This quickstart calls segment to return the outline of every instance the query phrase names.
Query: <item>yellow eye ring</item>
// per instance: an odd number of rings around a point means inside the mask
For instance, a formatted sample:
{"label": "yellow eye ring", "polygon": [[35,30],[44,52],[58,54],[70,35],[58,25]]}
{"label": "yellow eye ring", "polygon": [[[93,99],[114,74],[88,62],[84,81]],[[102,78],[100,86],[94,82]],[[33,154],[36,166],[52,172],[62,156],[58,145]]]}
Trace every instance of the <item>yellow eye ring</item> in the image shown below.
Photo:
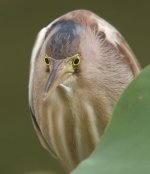
{"label": "yellow eye ring", "polygon": [[73,61],[72,62],[73,66],[78,66],[80,63],[80,55],[78,54],[77,53],[74,57]]}
{"label": "yellow eye ring", "polygon": [[48,56],[46,55],[48,54],[45,54],[44,59],[45,64],[48,65],[50,64],[50,61]]}

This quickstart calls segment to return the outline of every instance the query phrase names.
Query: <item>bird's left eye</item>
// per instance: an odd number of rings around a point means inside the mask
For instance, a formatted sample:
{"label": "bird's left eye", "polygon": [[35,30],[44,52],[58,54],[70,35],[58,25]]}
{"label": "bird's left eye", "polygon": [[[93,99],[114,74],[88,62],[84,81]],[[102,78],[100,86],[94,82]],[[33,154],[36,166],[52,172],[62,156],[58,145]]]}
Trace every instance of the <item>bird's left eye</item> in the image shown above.
{"label": "bird's left eye", "polygon": [[73,60],[73,64],[74,66],[78,66],[80,63],[80,57],[78,53],[77,56],[76,54]]}
{"label": "bird's left eye", "polygon": [[50,64],[50,60],[48,56],[46,54],[44,57],[44,61],[46,65],[49,65]]}

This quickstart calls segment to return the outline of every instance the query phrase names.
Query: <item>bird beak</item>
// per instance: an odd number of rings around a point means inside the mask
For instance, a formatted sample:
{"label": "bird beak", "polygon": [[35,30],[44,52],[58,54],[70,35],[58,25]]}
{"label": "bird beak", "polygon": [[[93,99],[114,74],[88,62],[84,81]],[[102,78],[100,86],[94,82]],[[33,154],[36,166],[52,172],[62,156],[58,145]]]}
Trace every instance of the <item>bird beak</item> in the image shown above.
{"label": "bird beak", "polygon": [[45,93],[47,94],[49,90],[49,88],[53,86],[55,79],[56,81],[56,76],[59,76],[57,74],[59,73],[57,73],[60,63],[61,62],[54,62],[51,67],[50,73],[48,79],[48,80],[45,87]]}
{"label": "bird beak", "polygon": [[69,63],[65,64],[67,63],[63,64],[65,63],[61,60],[57,61],[59,60],[55,61],[52,64],[50,70],[51,68],[47,83],[46,84],[45,89],[45,93],[46,95],[49,91],[51,88],[51,90],[57,87],[60,82],[60,80],[64,79],[63,78],[63,75],[66,73],[73,73],[74,71],[73,67]]}

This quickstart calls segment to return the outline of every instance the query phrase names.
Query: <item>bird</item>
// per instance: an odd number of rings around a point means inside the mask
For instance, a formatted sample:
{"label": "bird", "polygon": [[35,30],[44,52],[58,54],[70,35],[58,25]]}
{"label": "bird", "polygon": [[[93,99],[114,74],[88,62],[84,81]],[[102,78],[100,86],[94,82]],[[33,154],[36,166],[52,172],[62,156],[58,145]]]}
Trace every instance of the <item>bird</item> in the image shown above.
{"label": "bird", "polygon": [[96,14],[88,10],[81,9],[69,12],[56,19],[39,31],[32,52],[30,65],[29,86],[29,105],[32,117],[33,126],[40,141],[43,146],[53,157],[57,159],[62,166],[69,172],[73,171],[78,165],[82,161],[87,158],[93,151],[98,143],[100,143],[102,137],[105,133],[106,128],[111,119],[113,110],[117,103],[121,94],[128,85],[140,71],[140,65],[133,52],[119,31],[105,20]]}

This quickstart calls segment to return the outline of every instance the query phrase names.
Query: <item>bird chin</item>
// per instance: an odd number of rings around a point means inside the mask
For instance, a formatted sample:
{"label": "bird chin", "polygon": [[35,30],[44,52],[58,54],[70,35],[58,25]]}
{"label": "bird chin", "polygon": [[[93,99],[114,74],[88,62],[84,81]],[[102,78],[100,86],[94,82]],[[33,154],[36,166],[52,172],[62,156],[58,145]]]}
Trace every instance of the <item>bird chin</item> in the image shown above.
{"label": "bird chin", "polygon": [[77,85],[75,77],[72,75],[70,76],[69,76],[66,78],[62,78],[62,80],[58,83],[60,84],[55,84],[48,92],[45,96],[44,98],[45,100],[50,97],[50,96],[56,92],[63,90],[64,91],[68,94],[70,95],[76,88]]}
{"label": "bird chin", "polygon": [[63,85],[65,84],[60,84],[59,87],[59,88],[63,89],[69,96],[72,92],[72,88],[69,86]]}
{"label": "bird chin", "polygon": [[77,84],[75,76],[71,75],[72,76],[69,76],[65,79],[61,81],[63,82],[60,83],[58,87],[60,86],[61,87],[71,88],[74,89]]}

